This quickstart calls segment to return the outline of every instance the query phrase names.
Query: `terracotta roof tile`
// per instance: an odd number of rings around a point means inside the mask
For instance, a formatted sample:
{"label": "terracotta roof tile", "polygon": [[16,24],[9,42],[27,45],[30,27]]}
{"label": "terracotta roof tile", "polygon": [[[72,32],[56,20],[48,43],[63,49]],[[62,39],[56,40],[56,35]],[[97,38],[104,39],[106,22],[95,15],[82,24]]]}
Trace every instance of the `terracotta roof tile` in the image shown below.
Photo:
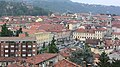
{"label": "terracotta roof tile", "polygon": [[64,59],[60,61],[53,66],[56,67],[82,67],[68,60]]}
{"label": "terracotta roof tile", "polygon": [[15,63],[15,64],[8,65],[7,67],[23,67],[25,66],[21,66]]}
{"label": "terracotta roof tile", "polygon": [[45,53],[44,54],[40,54],[33,57],[31,57],[27,59],[26,60],[27,63],[30,63],[37,64],[47,60],[53,58],[57,56],[57,54]]}
{"label": "terracotta roof tile", "polygon": [[82,28],[78,29],[77,28],[76,32],[85,33],[95,33],[95,29],[80,29]]}
{"label": "terracotta roof tile", "polygon": [[105,46],[112,46],[113,45],[113,41],[111,40],[105,40]]}
{"label": "terracotta roof tile", "polygon": [[120,32],[114,32],[111,34],[116,35],[120,35]]}

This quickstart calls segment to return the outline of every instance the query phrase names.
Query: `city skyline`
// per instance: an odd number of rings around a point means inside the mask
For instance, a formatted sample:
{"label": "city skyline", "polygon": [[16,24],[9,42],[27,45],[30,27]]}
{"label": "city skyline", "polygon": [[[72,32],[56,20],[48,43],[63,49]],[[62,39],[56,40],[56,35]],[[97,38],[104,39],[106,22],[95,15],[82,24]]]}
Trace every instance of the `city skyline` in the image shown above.
{"label": "city skyline", "polygon": [[120,6],[120,1],[118,0],[72,0],[70,1],[76,2],[89,4],[94,4],[101,5],[105,5],[112,6],[110,5],[116,6]]}

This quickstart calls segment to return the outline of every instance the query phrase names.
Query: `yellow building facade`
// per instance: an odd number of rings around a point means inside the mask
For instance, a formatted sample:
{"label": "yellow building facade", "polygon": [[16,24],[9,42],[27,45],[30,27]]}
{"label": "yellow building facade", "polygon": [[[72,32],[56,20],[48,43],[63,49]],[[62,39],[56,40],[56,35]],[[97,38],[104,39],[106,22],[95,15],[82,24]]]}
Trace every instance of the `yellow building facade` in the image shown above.
{"label": "yellow building facade", "polygon": [[49,32],[37,32],[39,33],[35,33],[29,36],[36,37],[36,40],[38,44],[48,43],[52,40],[53,36],[53,34]]}
{"label": "yellow building facade", "polygon": [[97,31],[97,30],[93,32],[82,32],[84,31],[81,32],[77,31],[73,32],[73,39],[77,39],[76,38],[80,40],[85,41],[87,39],[103,39],[106,33],[106,31]]}

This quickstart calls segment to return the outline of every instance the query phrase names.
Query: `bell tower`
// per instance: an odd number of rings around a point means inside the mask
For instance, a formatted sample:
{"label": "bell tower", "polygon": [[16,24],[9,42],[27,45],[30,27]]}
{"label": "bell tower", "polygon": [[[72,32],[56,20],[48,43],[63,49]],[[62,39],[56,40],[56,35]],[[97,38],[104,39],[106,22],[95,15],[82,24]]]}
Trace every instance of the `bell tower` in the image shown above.
{"label": "bell tower", "polygon": [[110,36],[112,35],[112,16],[110,14],[108,17],[107,23],[107,27],[108,31],[107,29],[107,35]]}
{"label": "bell tower", "polygon": [[108,17],[107,25],[110,27],[112,27],[112,16],[110,14]]}

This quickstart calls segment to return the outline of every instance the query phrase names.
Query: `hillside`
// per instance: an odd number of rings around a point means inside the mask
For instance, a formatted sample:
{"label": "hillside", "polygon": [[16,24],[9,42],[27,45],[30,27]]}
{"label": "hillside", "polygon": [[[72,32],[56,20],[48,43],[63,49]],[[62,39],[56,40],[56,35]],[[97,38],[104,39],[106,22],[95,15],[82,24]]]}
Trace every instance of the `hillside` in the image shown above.
{"label": "hillside", "polygon": [[97,5],[92,5],[80,3],[73,2],[69,0],[15,0],[18,2],[22,2],[22,1],[28,4],[34,5],[35,6],[44,8],[50,10],[54,12],[65,12],[69,11],[74,12],[85,12],[100,13],[104,13],[119,14],[120,16],[120,12],[118,11],[120,11],[120,7],[116,6],[111,6]]}
{"label": "hillside", "polygon": [[30,5],[27,5],[23,3],[17,2],[10,2],[0,1],[0,16],[7,16],[5,15],[9,16],[13,16],[26,15],[31,15],[35,16],[40,15],[48,15],[49,11],[43,9],[39,7],[35,7]]}
{"label": "hillside", "polygon": [[[14,0],[14,2],[23,2],[27,4],[33,5],[34,6],[43,8],[49,10],[53,12],[65,12],[69,11],[74,12],[85,12],[100,13],[106,13],[109,14],[107,13],[116,14],[120,15],[120,11],[119,13],[120,9],[120,7],[116,6],[111,6],[97,5],[92,5],[80,3],[69,1],[71,0]],[[11,0],[3,0],[6,1],[13,1]]]}
{"label": "hillside", "polygon": [[93,5],[78,3],[70,1],[60,1],[62,2],[58,1],[44,1],[36,0],[36,1],[31,3],[32,5],[39,6],[43,8],[45,8],[55,12],[64,12],[68,11],[75,12],[85,12],[100,13],[104,13],[119,14],[120,16],[120,11],[119,13],[120,9],[120,7],[114,6],[109,6],[97,5]]}

